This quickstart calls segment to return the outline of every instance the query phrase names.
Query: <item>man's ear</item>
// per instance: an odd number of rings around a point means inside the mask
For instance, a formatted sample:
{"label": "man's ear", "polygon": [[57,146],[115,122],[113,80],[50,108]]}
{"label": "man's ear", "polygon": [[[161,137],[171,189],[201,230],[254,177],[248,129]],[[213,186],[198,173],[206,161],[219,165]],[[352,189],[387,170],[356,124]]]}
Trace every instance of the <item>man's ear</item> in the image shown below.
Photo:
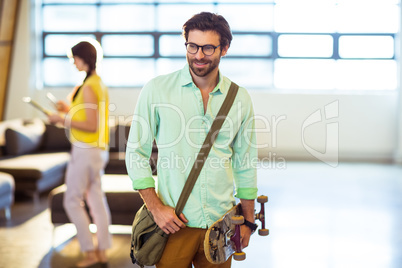
{"label": "man's ear", "polygon": [[226,47],[222,47],[221,53],[221,57],[224,57],[226,55],[229,48],[229,45],[224,46]]}

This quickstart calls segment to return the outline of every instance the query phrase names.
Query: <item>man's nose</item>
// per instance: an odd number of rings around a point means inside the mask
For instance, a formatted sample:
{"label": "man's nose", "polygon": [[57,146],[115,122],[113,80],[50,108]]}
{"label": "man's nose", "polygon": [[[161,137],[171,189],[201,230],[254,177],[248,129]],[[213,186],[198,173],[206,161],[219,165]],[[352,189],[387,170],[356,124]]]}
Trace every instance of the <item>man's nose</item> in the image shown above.
{"label": "man's nose", "polygon": [[205,56],[203,52],[201,47],[199,47],[199,48],[195,55],[195,58],[199,60],[205,57]]}

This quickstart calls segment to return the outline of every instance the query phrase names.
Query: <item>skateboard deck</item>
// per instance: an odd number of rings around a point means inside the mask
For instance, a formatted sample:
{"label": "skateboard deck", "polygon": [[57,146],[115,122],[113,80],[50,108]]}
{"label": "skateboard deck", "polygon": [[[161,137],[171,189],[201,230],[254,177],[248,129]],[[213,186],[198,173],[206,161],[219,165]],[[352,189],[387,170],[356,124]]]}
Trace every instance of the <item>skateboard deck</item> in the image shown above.
{"label": "skateboard deck", "polygon": [[232,220],[232,217],[241,215],[241,205],[237,204],[225,214],[224,214],[222,218],[215,222],[208,230],[205,237],[204,244],[205,255],[209,262],[218,264],[223,263],[229,259],[236,251],[235,242],[231,240],[231,237],[235,235],[235,225]]}
{"label": "skateboard deck", "polygon": [[[240,227],[244,222],[244,218],[242,215],[242,211],[241,204],[238,204],[227,212],[208,229],[205,236],[204,245],[204,249],[207,260],[212,263],[217,264],[224,263],[233,255],[233,259],[240,261],[246,259],[246,254],[242,252],[240,235]],[[257,202],[262,206],[260,212],[255,214],[255,219],[261,221],[261,227],[258,231],[259,235],[266,236],[269,234],[269,230],[265,228],[265,209],[264,205],[268,202],[268,197],[263,195],[262,195],[257,198]]]}

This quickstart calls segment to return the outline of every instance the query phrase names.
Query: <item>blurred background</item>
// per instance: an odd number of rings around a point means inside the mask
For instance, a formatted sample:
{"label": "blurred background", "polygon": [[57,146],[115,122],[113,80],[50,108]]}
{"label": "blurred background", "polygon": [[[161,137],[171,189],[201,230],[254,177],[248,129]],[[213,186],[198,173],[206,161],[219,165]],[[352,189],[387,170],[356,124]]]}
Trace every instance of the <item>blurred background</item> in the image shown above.
{"label": "blurred background", "polygon": [[[20,0],[15,22],[15,32],[10,60],[7,88],[2,105],[3,119],[24,118],[41,115],[31,107],[21,102],[21,97],[30,96],[45,105],[50,104],[45,96],[50,90],[57,98],[64,99],[71,88],[82,81],[83,76],[79,74],[66,56],[66,51],[81,37],[93,37],[99,41],[104,51],[104,59],[101,68],[101,75],[110,89],[111,103],[110,109],[111,120],[130,122],[140,89],[152,77],[182,68],[186,62],[184,42],[181,32],[183,23],[194,14],[203,11],[210,11],[220,13],[229,21],[234,37],[228,55],[221,60],[221,71],[234,81],[248,89],[253,99],[257,122],[259,151],[261,157],[275,156],[290,159],[316,159],[317,155],[312,154],[312,150],[324,155],[329,149],[332,160],[352,160],[402,162],[400,136],[400,64],[399,57],[401,50],[399,39],[401,10],[399,0],[275,0],[219,0],[215,1],[205,0],[115,0]],[[325,115],[325,109],[329,105],[333,113],[330,117]],[[312,123],[310,116],[319,114],[321,118]],[[336,135],[335,139],[327,135],[328,130]]]}
{"label": "blurred background", "polygon": [[[401,41],[401,6],[399,0],[123,0],[0,0],[0,120],[45,118],[39,111],[21,101],[23,97],[29,96],[51,110],[53,108],[46,95],[49,91],[59,99],[65,99],[71,88],[81,83],[83,77],[66,56],[67,50],[81,38],[94,38],[103,46],[103,58],[100,73],[109,88],[111,124],[129,124],[142,86],[153,77],[180,69],[186,64],[184,40],[181,35],[182,25],[194,14],[204,11],[218,12],[228,20],[234,37],[227,56],[222,58],[220,68],[222,73],[249,91],[254,104],[259,157],[258,170],[259,194],[267,194],[270,200],[267,205],[269,237],[253,236],[245,262],[235,262],[232,267],[276,267],[280,268],[309,267],[402,268],[401,196],[402,192],[402,148]],[[0,217],[0,236],[5,242],[0,245],[0,267],[61,267],[75,263],[80,255],[72,226],[60,226],[56,233],[50,219],[46,193],[40,197],[37,205],[27,198],[17,199],[11,209],[12,218],[9,222]],[[127,255],[131,226],[122,235],[115,231],[110,267],[133,267]]]}

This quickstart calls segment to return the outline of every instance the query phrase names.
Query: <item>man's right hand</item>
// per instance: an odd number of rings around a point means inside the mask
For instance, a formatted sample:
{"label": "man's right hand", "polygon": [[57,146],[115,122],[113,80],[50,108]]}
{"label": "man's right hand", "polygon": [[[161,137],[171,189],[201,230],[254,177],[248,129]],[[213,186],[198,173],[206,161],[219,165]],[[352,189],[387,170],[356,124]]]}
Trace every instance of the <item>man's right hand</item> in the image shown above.
{"label": "man's right hand", "polygon": [[156,224],[167,234],[175,233],[181,229],[186,227],[185,223],[189,222],[188,221],[182,212],[178,218],[173,208],[163,204],[157,195],[154,188],[146,188],[148,189],[138,190],[143,199],[147,207],[152,214],[154,218]]}
{"label": "man's right hand", "polygon": [[185,218],[184,213],[180,214],[180,218],[176,216],[174,209],[171,207],[163,205],[156,207],[151,212],[157,225],[167,234],[172,234],[178,231],[182,228],[186,227],[185,223],[189,221]]}

